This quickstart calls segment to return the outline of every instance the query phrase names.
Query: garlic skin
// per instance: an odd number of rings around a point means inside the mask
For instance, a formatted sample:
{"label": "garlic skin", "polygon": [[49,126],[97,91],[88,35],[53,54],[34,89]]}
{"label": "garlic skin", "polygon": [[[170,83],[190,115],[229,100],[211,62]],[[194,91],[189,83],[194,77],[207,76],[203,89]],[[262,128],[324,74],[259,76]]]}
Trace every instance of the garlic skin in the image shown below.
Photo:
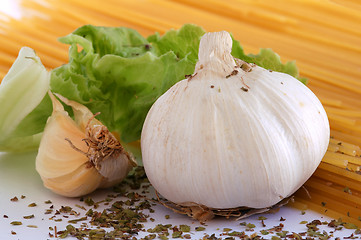
{"label": "garlic skin", "polygon": [[178,82],[157,100],[149,111],[144,124],[141,137],[142,158],[146,173],[151,183],[160,194],[170,201],[184,206],[203,205],[210,208],[223,209],[240,207],[261,208],[269,207],[290,196],[313,174],[327,150],[330,134],[329,122],[325,111],[319,100],[309,89],[296,79],[284,73],[272,72],[255,65],[244,63],[239,66],[231,55],[232,41],[228,32],[206,33],[201,40],[199,50],[199,59],[192,77]]}
{"label": "garlic skin", "polygon": [[[98,188],[104,188],[112,186],[122,181],[136,164],[132,156],[124,150],[120,144],[102,123],[98,121],[88,108],[78,103],[57,95],[64,103],[72,107],[75,119],[73,120],[64,109],[62,105],[51,92],[49,92],[53,105],[53,111],[52,115],[48,120],[40,144],[36,161],[36,169],[41,177],[45,187],[60,195],[71,197],[76,197],[85,195],[92,192]],[[93,140],[100,149],[90,147]],[[109,138],[113,141],[103,142],[103,138]]]}

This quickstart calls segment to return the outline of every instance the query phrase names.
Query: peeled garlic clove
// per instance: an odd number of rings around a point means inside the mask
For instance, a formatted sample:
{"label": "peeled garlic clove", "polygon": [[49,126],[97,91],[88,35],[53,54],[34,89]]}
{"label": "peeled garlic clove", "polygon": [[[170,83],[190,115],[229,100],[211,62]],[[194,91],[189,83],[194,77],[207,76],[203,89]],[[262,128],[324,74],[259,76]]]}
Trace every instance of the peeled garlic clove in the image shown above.
{"label": "peeled garlic clove", "polygon": [[85,138],[85,134],[69,116],[67,112],[64,109],[62,104],[57,100],[53,94],[49,93],[53,103],[53,112],[46,124],[36,160],[36,168],[42,178],[54,178],[68,174],[76,170],[83,164],[87,163],[88,161],[87,157],[79,151],[75,151],[65,139],[71,139],[72,143],[80,149],[85,152],[88,150],[85,142],[81,139]]}
{"label": "peeled garlic clove", "polygon": [[290,196],[312,175],[327,150],[330,132],[327,116],[319,100],[306,86],[290,75],[269,71],[258,66],[233,59],[231,55],[232,41],[228,32],[206,33],[202,38],[199,49],[199,59],[192,77],[178,82],[156,101],[148,113],[142,131],[141,139],[142,157],[146,173],[151,183],[160,194],[170,201],[183,206],[200,205],[215,209],[227,209],[240,207],[267,208]]}
{"label": "peeled garlic clove", "polygon": [[87,164],[81,164],[79,168],[67,174],[57,177],[48,178],[42,177],[43,182],[45,187],[58,194],[63,196],[72,197],[82,196],[92,192],[98,188],[99,188],[99,183],[103,180],[103,176],[99,174],[97,170]]}
{"label": "peeled garlic clove", "polygon": [[132,156],[128,154],[119,142],[99,120],[84,106],[78,103],[57,95],[63,102],[73,108],[74,116],[75,120],[72,119],[64,109],[62,105],[50,91],[49,94],[53,103],[53,111],[52,116],[48,119],[39,148],[36,160],[36,169],[41,177],[45,186],[56,193],[66,196],[72,197],[85,195],[101,187],[109,187],[120,182],[136,164]]}

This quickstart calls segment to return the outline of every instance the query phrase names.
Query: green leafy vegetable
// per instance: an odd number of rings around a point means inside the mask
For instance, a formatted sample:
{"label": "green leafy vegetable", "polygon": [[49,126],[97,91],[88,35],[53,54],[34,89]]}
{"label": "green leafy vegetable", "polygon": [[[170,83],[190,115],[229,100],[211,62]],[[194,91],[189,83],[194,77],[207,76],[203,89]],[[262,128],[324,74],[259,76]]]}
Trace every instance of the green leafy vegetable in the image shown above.
{"label": "green leafy vegetable", "polygon": [[[148,111],[156,99],[177,82],[185,78],[185,75],[192,74],[197,60],[199,41],[205,31],[199,26],[187,24],[178,30],[170,30],[162,36],[155,34],[145,38],[136,31],[128,28],[118,27],[100,27],[89,25],[82,26],[70,34],[59,39],[63,43],[70,45],[69,54],[69,63],[59,67],[51,71],[50,89],[55,92],[85,105],[94,113],[101,112],[98,117],[110,130],[118,133],[124,142],[131,142],[139,139],[143,123]],[[6,132],[0,138],[0,151],[23,150],[24,148],[11,141],[21,141],[22,146],[35,149],[39,141],[47,119],[51,113],[51,104],[49,98],[46,94],[47,86],[45,79],[36,80],[37,67],[14,63],[18,67],[12,67],[0,86],[0,130]],[[246,55],[239,42],[234,40],[232,53],[234,57],[250,62],[271,70],[283,72],[298,77],[298,72],[294,62],[282,64],[278,55],[269,49],[262,49],[258,55]],[[33,87],[26,87],[27,80],[18,74],[25,74],[32,77]],[[10,90],[5,90],[7,82],[11,83]],[[11,98],[10,92],[16,92],[19,94]],[[26,104],[16,104],[19,98]],[[15,113],[5,118],[10,112]]]}
{"label": "green leafy vegetable", "polygon": [[40,60],[32,49],[25,47],[20,50],[19,55],[7,74],[3,79],[0,88],[0,151],[25,150],[36,148],[38,146],[46,120],[51,112],[51,108],[43,109],[47,99],[43,100],[49,88],[49,81],[50,75],[42,64]]}
{"label": "green leafy vegetable", "polygon": [[268,48],[264,49],[261,49],[257,55],[251,54],[246,55],[243,50],[238,40],[233,40],[232,53],[234,57],[238,58],[250,63],[254,63],[257,65],[269,70],[286,73],[296,78],[305,84],[307,82],[306,78],[299,77],[298,70],[295,61],[286,62],[285,64],[282,63],[279,55]]}
{"label": "green leafy vegetable", "polygon": [[[60,39],[61,42],[71,44],[70,51],[70,59],[68,64],[53,70],[51,81],[51,90],[85,105],[93,112],[101,112],[99,118],[108,128],[119,133],[123,141],[128,142],[138,140],[146,114],[155,100],[175,83],[193,72],[196,61],[196,45],[201,35],[200,28],[196,28],[190,25],[177,32],[172,30],[162,37],[155,35],[149,37],[149,41],[133,30],[124,28],[106,28],[87,25],[80,28],[70,35]],[[78,51],[78,44],[82,47],[82,51]],[[186,41],[188,37],[191,41]]]}

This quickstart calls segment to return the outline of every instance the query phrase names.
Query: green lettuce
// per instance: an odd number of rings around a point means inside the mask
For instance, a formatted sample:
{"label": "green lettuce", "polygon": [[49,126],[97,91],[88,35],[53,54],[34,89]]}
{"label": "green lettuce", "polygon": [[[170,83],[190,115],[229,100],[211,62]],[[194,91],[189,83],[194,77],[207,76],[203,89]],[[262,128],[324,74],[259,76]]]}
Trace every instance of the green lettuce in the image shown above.
{"label": "green lettuce", "polygon": [[7,74],[3,79],[0,86],[0,151],[13,151],[34,149],[38,146],[46,121],[51,112],[51,106],[45,106],[47,99],[45,96],[49,88],[49,83],[50,75],[32,49],[24,47],[20,50],[17,58]]}
{"label": "green lettuce", "polygon": [[[192,74],[197,61],[198,49],[200,39],[205,32],[201,27],[191,24],[187,24],[178,30],[170,30],[161,36],[157,33],[146,38],[133,29],[121,27],[103,27],[88,25],[83,26],[77,29],[72,33],[59,39],[60,42],[70,45],[69,52],[69,62],[51,71],[50,84],[50,90],[85,105],[94,113],[100,112],[99,118],[110,130],[118,133],[122,141],[127,143],[139,140],[142,126],[148,111],[157,98],[177,82],[184,79],[186,75]],[[0,151],[19,151],[25,149],[19,146],[6,143],[6,138],[22,140],[22,145],[35,150],[39,141],[47,119],[50,115],[52,107],[48,97],[43,90],[40,94],[32,88],[23,89],[21,80],[13,81],[12,87],[14,91],[27,95],[22,98],[32,103],[22,112],[21,107],[16,108],[17,115],[12,123],[0,119],[0,130],[7,129],[6,137],[0,138]],[[245,54],[239,42],[234,39],[232,53],[234,57],[253,63],[268,69],[287,73],[298,78],[297,68],[294,62],[281,63],[279,56],[269,49],[262,49],[257,55]],[[16,102],[16,98],[11,98],[5,102],[1,100],[9,97],[7,92],[1,91],[5,78],[0,86],[0,111],[2,118]]]}
{"label": "green lettuce", "polygon": [[[189,25],[178,31],[171,31],[162,37],[154,35],[146,39],[134,30],[123,28],[98,27],[86,25],[67,36],[59,40],[64,43],[70,44],[69,63],[53,70],[51,80],[51,90],[85,105],[93,112],[101,112],[98,118],[110,129],[119,133],[123,142],[130,142],[139,139],[143,122],[149,109],[156,99],[175,83],[194,71],[197,43],[203,32],[200,28]],[[191,40],[186,41],[187,37]]]}
{"label": "green lettuce", "polygon": [[280,56],[269,48],[260,49],[259,53],[255,55],[251,54],[246,55],[243,50],[239,42],[240,41],[233,40],[232,53],[234,57],[238,58],[250,63],[254,63],[262,67],[273,71],[285,73],[290,75],[296,78],[300,81],[306,85],[308,79],[300,77],[297,66],[295,61],[291,61],[284,63],[281,62]]}

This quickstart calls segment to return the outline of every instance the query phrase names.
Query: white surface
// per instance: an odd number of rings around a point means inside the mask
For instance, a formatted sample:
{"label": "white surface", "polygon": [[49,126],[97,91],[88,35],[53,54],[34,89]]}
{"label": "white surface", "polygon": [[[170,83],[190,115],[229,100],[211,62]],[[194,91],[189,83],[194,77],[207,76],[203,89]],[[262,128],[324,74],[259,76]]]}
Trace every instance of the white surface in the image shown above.
{"label": "white surface", "polygon": [[[48,228],[56,226],[58,230],[63,230],[68,223],[64,217],[62,222],[57,222],[48,219],[55,214],[45,214],[45,210],[49,208],[49,204],[43,203],[48,200],[51,200],[55,210],[63,206],[71,206],[75,210],[81,214],[78,218],[84,216],[85,211],[75,206],[77,204],[84,206],[79,200],[79,198],[65,198],[54,194],[45,188],[43,186],[40,178],[35,170],[35,153],[19,154],[8,154],[0,153],[0,240],[14,239],[29,240],[56,239],[49,237],[49,233],[55,234]],[[329,221],[330,219],[314,212],[306,210],[306,214],[302,215],[300,210],[294,209],[287,207],[282,207],[279,212],[271,214],[261,214],[239,221],[235,221],[230,219],[218,218],[211,221],[206,224],[206,231],[202,232],[195,232],[194,228],[202,225],[186,216],[174,213],[162,206],[155,206],[155,213],[149,215],[156,220],[154,222],[148,221],[144,227],[146,229],[155,227],[159,223],[166,224],[170,223],[176,225],[185,224],[191,226],[191,233],[192,239],[201,239],[205,233],[216,233],[216,237],[222,232],[223,228],[230,228],[235,231],[245,231],[246,227],[240,226],[240,222],[254,223],[256,227],[253,232],[247,231],[247,235],[269,229],[282,223],[285,226],[283,230],[299,233],[307,231],[305,224],[300,224],[301,221],[310,221],[317,219],[324,221]],[[101,190],[91,195],[94,200],[104,200],[108,194],[113,192],[110,190]],[[355,230],[343,230],[334,232],[332,239],[337,236],[342,237],[350,236]],[[320,231],[324,230],[330,234],[334,231],[331,227],[322,226]],[[268,217],[264,222],[267,227],[262,227],[261,222],[258,218],[260,216]],[[20,226],[14,226],[9,223],[13,221],[20,221],[24,224]],[[32,219],[23,219],[23,217],[32,214],[36,216]],[[17,195],[19,200],[16,203],[9,200]],[[137,238],[139,239],[149,233],[140,232]],[[28,204],[35,202],[39,206],[33,207],[28,207]],[[265,239],[271,239],[275,234],[264,236]],[[37,225],[39,228],[30,228],[26,225]],[[165,215],[170,215],[170,219],[165,219]],[[280,221],[281,217],[287,219],[284,221]],[[17,232],[12,236],[11,231]],[[21,199],[22,194],[25,198]],[[5,214],[8,218],[3,217]]]}

